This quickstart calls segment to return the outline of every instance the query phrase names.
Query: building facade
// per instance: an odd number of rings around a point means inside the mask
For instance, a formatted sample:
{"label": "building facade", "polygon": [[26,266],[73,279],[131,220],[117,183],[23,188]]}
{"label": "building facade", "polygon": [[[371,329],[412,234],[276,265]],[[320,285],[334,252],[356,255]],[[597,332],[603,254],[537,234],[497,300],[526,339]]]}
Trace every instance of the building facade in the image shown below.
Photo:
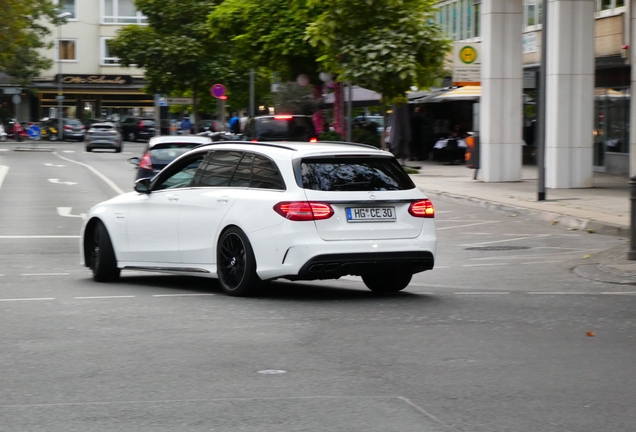
{"label": "building facade", "polygon": [[134,0],[60,0],[60,13],[68,13],[67,22],[53,29],[51,37],[55,40],[55,48],[42,53],[54,62],[51,69],[42,72],[40,76],[32,81],[33,95],[30,101],[30,114],[31,120],[58,116],[59,95],[63,97],[62,104],[63,116],[80,119],[91,118],[105,118],[113,115],[132,114],[144,114],[151,115],[154,111],[154,98],[143,91],[144,82],[143,71],[137,68],[122,68],[109,50],[109,41],[113,39],[121,27],[127,25],[146,25],[146,18],[136,9]]}
{"label": "building facade", "polygon": [[[571,13],[566,10],[569,6],[557,1],[549,0],[554,9],[548,17],[550,27],[557,28],[555,36],[560,42],[548,39],[553,51],[553,65],[570,55],[565,53],[563,43],[579,30],[583,38],[590,38],[591,43],[587,47],[575,43],[570,47],[589,50],[593,46],[593,94],[590,119],[593,145],[591,157],[592,170],[627,176],[630,170],[630,151],[631,57],[630,40],[631,32],[630,5],[627,0],[590,0],[570,3],[575,10]],[[535,133],[530,133],[536,119],[537,76],[541,59],[542,40],[543,0],[447,0],[438,3],[437,21],[448,36],[455,41],[482,42],[486,34],[499,38],[505,35],[498,30],[492,33],[494,25],[490,24],[485,28],[486,20],[504,18],[509,25],[515,20],[519,21],[520,29],[508,30],[510,36],[520,34],[516,50],[521,53],[523,102],[522,136],[524,140],[533,139]],[[556,98],[551,105],[559,112],[566,108],[558,108],[559,102]],[[560,139],[578,139],[574,133],[569,138],[557,133]],[[584,10],[589,16],[574,17],[576,13]],[[506,56],[516,56],[508,48]],[[583,53],[579,58],[587,58],[590,53]],[[572,69],[570,64],[562,66],[565,69]],[[576,64],[579,59],[575,58],[571,62]],[[496,45],[499,50],[504,45]],[[575,142],[571,148],[579,146]],[[572,76],[579,76],[578,72]]]}

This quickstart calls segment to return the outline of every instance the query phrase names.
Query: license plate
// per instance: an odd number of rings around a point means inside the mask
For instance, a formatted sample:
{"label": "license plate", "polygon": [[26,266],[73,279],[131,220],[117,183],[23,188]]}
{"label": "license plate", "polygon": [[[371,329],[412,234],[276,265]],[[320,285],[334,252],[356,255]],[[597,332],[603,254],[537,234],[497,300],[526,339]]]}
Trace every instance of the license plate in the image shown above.
{"label": "license plate", "polygon": [[366,222],[389,221],[395,221],[396,219],[394,207],[357,207],[355,208],[346,208],[347,220],[349,222]]}

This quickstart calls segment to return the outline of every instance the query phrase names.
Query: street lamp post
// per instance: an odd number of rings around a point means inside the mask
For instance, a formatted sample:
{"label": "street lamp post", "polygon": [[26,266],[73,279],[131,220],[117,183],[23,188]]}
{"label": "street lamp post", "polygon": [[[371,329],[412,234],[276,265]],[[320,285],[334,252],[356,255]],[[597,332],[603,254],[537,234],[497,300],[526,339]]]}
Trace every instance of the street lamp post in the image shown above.
{"label": "street lamp post", "polygon": [[57,24],[58,34],[57,49],[58,61],[58,96],[57,94],[58,110],[57,114],[58,120],[58,139],[61,141],[63,138],[63,122],[62,118],[63,104],[63,95],[62,72],[61,45],[61,23],[60,21],[72,16],[72,13],[67,11],[68,12],[62,12],[57,15],[58,20]]}

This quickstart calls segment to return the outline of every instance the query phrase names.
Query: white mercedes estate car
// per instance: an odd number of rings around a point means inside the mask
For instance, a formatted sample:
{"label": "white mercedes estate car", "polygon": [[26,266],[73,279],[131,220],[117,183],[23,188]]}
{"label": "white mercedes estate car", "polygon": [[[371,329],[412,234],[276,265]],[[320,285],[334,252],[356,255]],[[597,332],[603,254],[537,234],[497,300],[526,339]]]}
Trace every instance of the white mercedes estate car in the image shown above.
{"label": "white mercedes estate car", "polygon": [[88,213],[82,228],[80,244],[82,263],[91,269],[95,281],[104,282],[115,281],[123,270],[132,269],[217,278],[223,290],[232,296],[245,296],[255,293],[263,282],[281,278],[292,280],[336,279],[346,275],[359,275],[369,289],[379,292],[397,292],[407,287],[413,274],[434,268],[436,241],[433,204],[417,187],[392,154],[363,144],[327,142],[310,143],[290,142],[241,142],[216,143],[197,147],[177,158],[151,179],[139,179],[135,185],[135,190],[96,205]]}

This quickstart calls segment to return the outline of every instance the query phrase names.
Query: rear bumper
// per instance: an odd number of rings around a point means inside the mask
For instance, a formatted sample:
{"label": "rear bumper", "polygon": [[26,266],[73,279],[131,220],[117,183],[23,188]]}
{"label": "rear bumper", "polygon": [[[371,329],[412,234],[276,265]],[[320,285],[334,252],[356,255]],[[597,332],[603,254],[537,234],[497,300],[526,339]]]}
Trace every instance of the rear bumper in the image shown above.
{"label": "rear bumper", "polygon": [[406,252],[362,253],[320,255],[312,258],[302,266],[297,276],[292,277],[297,280],[332,279],[347,275],[358,275],[380,273],[395,271],[405,274],[412,274],[432,269],[434,265],[434,257],[432,253],[427,251],[410,251]]}

